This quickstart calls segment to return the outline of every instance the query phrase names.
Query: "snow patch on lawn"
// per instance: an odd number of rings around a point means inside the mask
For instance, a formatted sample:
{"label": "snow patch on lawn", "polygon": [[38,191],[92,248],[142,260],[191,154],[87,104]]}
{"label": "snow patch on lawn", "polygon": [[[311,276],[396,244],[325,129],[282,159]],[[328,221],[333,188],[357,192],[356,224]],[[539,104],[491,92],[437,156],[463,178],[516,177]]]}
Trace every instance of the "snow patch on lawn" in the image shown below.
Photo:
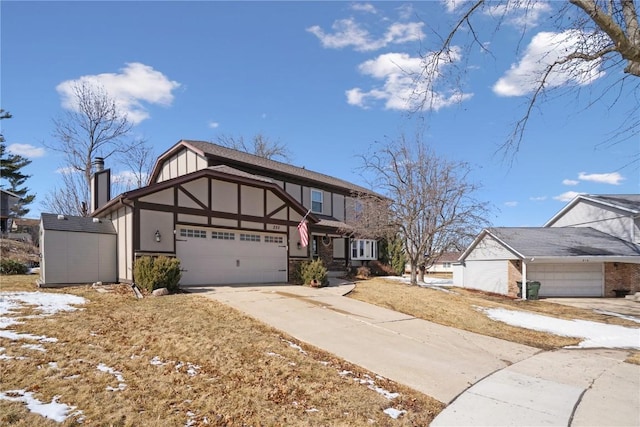
{"label": "snow patch on lawn", "polygon": [[640,349],[640,328],[634,328],[576,319],[572,320],[560,319],[528,312],[509,310],[501,308],[487,308],[477,307],[492,319],[516,326],[563,336],[580,338],[585,339],[576,346],[570,346],[566,348],[613,348]]}
{"label": "snow patch on lawn", "polygon": [[25,305],[33,306],[44,315],[52,315],[62,311],[74,311],[79,308],[73,306],[85,304],[86,300],[78,296],[67,294],[58,294],[42,292],[2,292],[0,295],[0,316],[15,311]]}
{"label": "snow patch on lawn", "polygon": [[69,413],[77,408],[76,407],[57,402],[60,396],[54,396],[50,403],[44,403],[33,397],[33,393],[22,390],[9,390],[4,392],[0,392],[0,400],[4,400],[16,402],[23,402],[31,412],[35,413],[60,423],[65,421],[69,415],[81,415],[83,411],[77,411],[72,414]]}
{"label": "snow patch on lawn", "polygon": [[124,390],[127,386],[122,375],[122,373],[102,363],[101,363],[96,367],[99,371],[107,373],[113,375],[119,383],[117,388],[109,386],[106,387],[106,390],[111,391],[120,391]]}

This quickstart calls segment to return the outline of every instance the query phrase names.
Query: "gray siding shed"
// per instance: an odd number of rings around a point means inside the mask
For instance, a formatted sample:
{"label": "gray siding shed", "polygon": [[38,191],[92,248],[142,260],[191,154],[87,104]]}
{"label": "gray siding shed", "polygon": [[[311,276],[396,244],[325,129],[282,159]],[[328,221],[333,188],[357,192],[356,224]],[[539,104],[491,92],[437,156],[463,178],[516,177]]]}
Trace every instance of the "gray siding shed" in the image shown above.
{"label": "gray siding shed", "polygon": [[117,237],[115,229],[110,220],[43,213],[41,217],[41,228],[40,243],[41,257],[40,286],[57,286],[69,284],[80,284],[100,281],[108,283],[117,281]]}

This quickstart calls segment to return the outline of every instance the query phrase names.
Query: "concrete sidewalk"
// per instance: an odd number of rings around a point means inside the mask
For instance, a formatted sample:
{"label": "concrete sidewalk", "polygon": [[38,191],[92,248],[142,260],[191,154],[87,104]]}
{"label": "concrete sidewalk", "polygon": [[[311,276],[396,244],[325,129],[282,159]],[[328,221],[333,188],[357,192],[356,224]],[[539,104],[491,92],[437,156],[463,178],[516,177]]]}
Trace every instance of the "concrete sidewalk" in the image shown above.
{"label": "concrete sidewalk", "polygon": [[566,350],[546,353],[534,348],[440,325],[341,296],[353,288],[348,283],[319,289],[300,286],[225,286],[189,288],[190,292],[203,292],[206,296],[234,307],[304,342],[323,349],[373,372],[415,389],[450,405],[433,421],[436,425],[640,425],[640,366],[621,363],[626,352],[608,351]]}

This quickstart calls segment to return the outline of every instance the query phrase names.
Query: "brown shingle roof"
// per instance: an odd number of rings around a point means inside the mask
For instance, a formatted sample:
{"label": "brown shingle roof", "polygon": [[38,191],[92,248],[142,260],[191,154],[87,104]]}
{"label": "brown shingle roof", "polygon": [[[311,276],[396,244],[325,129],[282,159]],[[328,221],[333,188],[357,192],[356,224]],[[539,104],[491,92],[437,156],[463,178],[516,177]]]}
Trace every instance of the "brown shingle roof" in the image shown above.
{"label": "brown shingle roof", "polygon": [[208,142],[202,141],[184,140],[180,142],[199,151],[206,157],[218,157],[250,166],[254,168],[265,170],[265,172],[275,172],[293,177],[315,182],[356,192],[360,192],[374,194],[373,191],[338,178],[285,163],[268,159]]}

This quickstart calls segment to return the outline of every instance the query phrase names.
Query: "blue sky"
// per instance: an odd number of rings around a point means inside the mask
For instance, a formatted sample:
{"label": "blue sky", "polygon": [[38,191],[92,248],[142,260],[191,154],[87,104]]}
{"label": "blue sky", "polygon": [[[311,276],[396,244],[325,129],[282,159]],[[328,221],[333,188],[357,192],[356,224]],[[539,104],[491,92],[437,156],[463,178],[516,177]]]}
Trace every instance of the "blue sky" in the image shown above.
{"label": "blue sky", "polygon": [[[451,2],[127,2],[29,2],[1,1],[1,107],[13,113],[13,119],[0,121],[9,150],[33,159],[26,172],[33,175],[27,184],[37,196],[30,217],[40,216],[39,200],[61,183],[62,156],[45,148],[43,143],[52,140],[53,120],[65,112],[65,88],[78,79],[101,82],[136,124],[132,136],[148,140],[159,155],[181,139],[213,141],[221,134],[247,138],[260,133],[289,147],[293,164],[365,185],[358,156],[367,152],[375,141],[414,134],[421,125],[424,141],[449,160],[469,162],[473,169],[471,179],[482,186],[476,197],[493,205],[492,223],[497,226],[539,226],[561,209],[574,193],[639,193],[640,185],[638,163],[626,166],[640,150],[640,140],[633,138],[614,145],[604,144],[633,106],[629,85],[614,105],[612,96],[596,99],[602,88],[620,75],[621,69],[608,69],[581,83],[581,94],[550,97],[533,114],[519,152],[506,163],[498,150],[523,112],[530,89],[521,77],[547,49],[555,3],[545,4],[528,15],[527,30],[522,37],[523,14],[514,13],[495,33],[495,18],[479,14],[474,25],[491,54],[482,53],[479,47],[458,50],[457,65],[465,69],[460,88],[443,85],[433,100],[434,110],[411,115],[410,79],[403,71],[419,68],[420,55],[437,44],[434,32],[448,29],[459,11]],[[570,83],[560,77],[556,83],[560,89]],[[110,163],[114,173],[125,172]]]}

